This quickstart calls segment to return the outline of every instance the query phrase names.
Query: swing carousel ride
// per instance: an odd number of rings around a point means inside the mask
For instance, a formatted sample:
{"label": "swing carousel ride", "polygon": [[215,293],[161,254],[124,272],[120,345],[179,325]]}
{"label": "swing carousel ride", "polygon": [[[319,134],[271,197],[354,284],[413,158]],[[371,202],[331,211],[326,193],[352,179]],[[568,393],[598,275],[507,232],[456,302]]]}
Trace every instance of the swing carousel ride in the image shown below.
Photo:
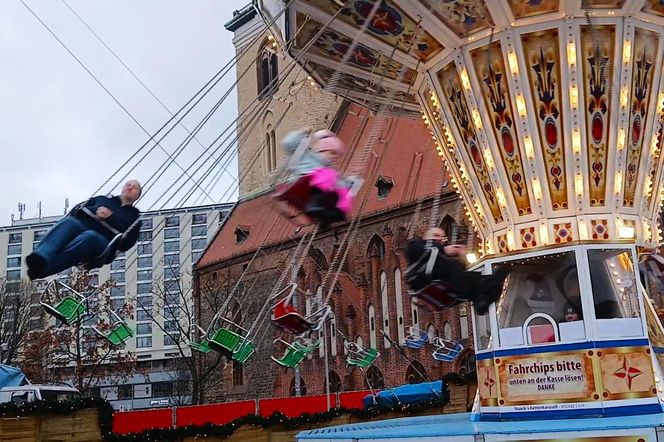
{"label": "swing carousel ride", "polygon": [[[347,0],[263,0],[257,3],[265,22],[273,19],[272,34],[324,89],[346,97],[379,113],[421,114],[465,204],[467,215],[481,239],[480,259],[472,268],[487,274],[503,268],[510,271],[500,299],[485,316],[474,314],[473,324],[479,388],[471,414],[419,418],[301,432],[298,440],[384,440],[392,437],[401,440],[568,440],[655,441],[664,422],[664,372],[664,332],[637,271],[638,253],[656,248],[662,239],[657,222],[664,196],[661,144],[664,133],[664,77],[663,73],[664,3],[657,0]],[[419,343],[417,330],[410,341]]]}

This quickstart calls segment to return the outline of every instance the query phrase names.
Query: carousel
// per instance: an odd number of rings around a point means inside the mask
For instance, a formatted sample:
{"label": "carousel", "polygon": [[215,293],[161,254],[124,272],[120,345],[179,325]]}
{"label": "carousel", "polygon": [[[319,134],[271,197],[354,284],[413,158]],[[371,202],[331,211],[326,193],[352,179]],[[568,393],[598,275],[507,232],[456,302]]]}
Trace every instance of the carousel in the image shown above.
{"label": "carousel", "polygon": [[510,271],[500,299],[483,317],[474,313],[473,324],[479,388],[472,413],[385,421],[371,424],[335,427],[301,433],[297,440],[560,440],[655,441],[664,425],[663,331],[638,272],[639,253],[654,249],[663,241],[657,223],[664,196],[661,144],[664,131],[664,2],[659,0],[262,0],[257,6],[276,38],[321,87],[380,113],[410,115],[424,120],[465,204],[467,216],[480,237],[479,260],[470,268],[488,274],[504,267]]}

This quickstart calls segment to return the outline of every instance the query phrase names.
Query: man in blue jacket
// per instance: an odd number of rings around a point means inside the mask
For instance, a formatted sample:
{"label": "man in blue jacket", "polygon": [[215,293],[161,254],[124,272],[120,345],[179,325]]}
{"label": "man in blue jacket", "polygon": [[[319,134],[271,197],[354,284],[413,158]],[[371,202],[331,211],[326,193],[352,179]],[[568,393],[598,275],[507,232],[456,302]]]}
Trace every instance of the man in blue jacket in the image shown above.
{"label": "man in blue jacket", "polygon": [[124,185],[120,196],[96,196],[80,204],[51,229],[31,254],[26,257],[29,278],[33,280],[56,274],[74,266],[82,264],[89,268],[100,267],[114,259],[116,253],[108,253],[100,259],[109,244],[119,234],[124,234],[114,247],[123,252],[128,250],[137,242],[141,222],[136,223],[141,213],[133,205],[141,195],[141,187],[138,181],[130,180]]}

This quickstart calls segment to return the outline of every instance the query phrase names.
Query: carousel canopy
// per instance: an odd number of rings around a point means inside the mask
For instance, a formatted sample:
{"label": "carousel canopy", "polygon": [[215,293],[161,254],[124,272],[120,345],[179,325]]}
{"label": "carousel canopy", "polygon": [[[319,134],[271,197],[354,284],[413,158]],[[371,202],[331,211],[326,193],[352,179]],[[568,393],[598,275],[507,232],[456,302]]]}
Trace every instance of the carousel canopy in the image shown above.
{"label": "carousel canopy", "polygon": [[287,5],[287,12],[277,20],[272,30],[285,49],[326,89],[381,112],[421,113],[466,205],[468,216],[483,239],[482,253],[493,254],[578,241],[634,241],[639,245],[652,245],[661,241],[656,223],[662,201],[661,144],[664,113],[664,76],[662,72],[662,32],[664,28],[664,3],[658,0],[390,0],[377,2],[370,0],[263,0],[259,5],[264,18],[274,17]]}

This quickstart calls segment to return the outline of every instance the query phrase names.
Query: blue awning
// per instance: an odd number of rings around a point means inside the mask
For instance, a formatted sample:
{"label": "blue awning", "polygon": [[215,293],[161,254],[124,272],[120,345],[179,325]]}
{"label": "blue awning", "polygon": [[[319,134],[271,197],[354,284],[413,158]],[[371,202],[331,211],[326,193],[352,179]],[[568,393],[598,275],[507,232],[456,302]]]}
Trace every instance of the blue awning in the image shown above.
{"label": "blue awning", "polygon": [[[391,389],[380,391],[375,397],[376,405],[381,406],[390,407],[399,404],[412,404],[430,400],[434,400],[441,397],[443,385],[442,379],[437,381],[415,384],[410,384],[404,385]],[[364,407],[367,408],[375,404],[373,395],[367,395],[363,400]]]}
{"label": "blue awning", "polygon": [[6,387],[19,386],[24,385],[28,383],[26,376],[18,368],[2,364],[0,364],[0,388]]}

